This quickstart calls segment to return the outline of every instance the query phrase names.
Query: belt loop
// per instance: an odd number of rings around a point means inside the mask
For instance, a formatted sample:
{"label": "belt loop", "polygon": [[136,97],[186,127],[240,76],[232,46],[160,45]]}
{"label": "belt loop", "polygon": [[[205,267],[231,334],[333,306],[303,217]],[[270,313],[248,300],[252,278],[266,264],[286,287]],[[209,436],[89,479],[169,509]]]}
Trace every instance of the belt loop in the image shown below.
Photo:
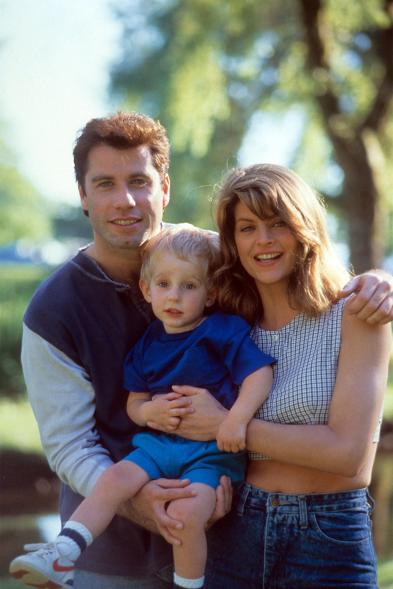
{"label": "belt loop", "polygon": [[371,495],[368,488],[367,490],[366,488],[366,497],[368,505],[369,510],[369,514],[372,514],[374,510],[375,505],[375,501]]}
{"label": "belt loop", "polygon": [[299,524],[301,529],[307,529],[308,527],[308,517],[307,504],[306,497],[302,495],[299,495],[298,499],[299,503],[299,512],[300,520]]}
{"label": "belt loop", "polygon": [[236,508],[237,514],[241,516],[244,514],[246,501],[250,492],[250,487],[246,484],[248,483],[243,483],[243,485],[239,491],[239,495]]}

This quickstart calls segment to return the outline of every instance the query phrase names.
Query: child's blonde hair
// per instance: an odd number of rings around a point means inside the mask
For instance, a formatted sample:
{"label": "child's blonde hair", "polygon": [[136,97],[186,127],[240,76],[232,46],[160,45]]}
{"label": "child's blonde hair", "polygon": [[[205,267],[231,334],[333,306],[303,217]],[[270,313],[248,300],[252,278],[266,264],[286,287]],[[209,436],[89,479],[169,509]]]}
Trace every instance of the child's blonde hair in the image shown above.
{"label": "child's blonde hair", "polygon": [[289,279],[288,294],[291,305],[300,311],[312,316],[325,311],[335,300],[339,292],[349,275],[334,252],[327,232],[325,210],[321,201],[310,187],[295,173],[281,166],[269,164],[259,164],[248,167],[235,169],[225,178],[218,194],[216,216],[223,256],[223,267],[217,272],[220,285],[218,303],[225,311],[240,314],[253,324],[263,317],[263,306],[253,278],[245,271],[240,262],[235,242],[235,207],[241,201],[258,217],[264,219],[276,214],[289,228],[297,241],[296,265]]}
{"label": "child's blonde hair", "polygon": [[151,281],[154,267],[156,254],[162,252],[168,252],[183,260],[194,262],[204,268],[209,289],[215,287],[214,278],[216,271],[221,265],[221,255],[218,236],[213,231],[204,230],[187,223],[167,226],[158,234],[148,241],[142,252],[142,263],[140,275],[140,279],[147,283]]}

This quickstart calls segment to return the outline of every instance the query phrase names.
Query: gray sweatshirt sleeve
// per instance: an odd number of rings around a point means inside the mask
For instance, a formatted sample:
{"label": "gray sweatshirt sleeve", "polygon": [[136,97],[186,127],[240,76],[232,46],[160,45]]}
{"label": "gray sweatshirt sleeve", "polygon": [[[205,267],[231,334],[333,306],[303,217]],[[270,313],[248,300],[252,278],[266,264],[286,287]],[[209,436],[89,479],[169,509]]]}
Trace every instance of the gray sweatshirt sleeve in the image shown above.
{"label": "gray sweatshirt sleeve", "polygon": [[51,468],[59,478],[75,491],[84,496],[89,494],[101,474],[113,463],[108,452],[101,444],[95,425],[95,394],[87,373],[67,356],[24,325],[22,343],[22,365],[29,399],[38,425],[42,445]]}

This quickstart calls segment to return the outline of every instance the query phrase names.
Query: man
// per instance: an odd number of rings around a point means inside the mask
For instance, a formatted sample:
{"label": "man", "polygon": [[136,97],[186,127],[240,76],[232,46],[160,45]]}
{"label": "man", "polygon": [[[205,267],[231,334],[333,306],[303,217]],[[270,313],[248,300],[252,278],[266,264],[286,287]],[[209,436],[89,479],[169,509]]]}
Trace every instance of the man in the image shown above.
{"label": "man", "polygon": [[[89,218],[93,232],[93,242],[53,274],[36,292],[25,315],[22,356],[23,369],[30,400],[39,426],[43,445],[50,465],[62,481],[60,508],[62,520],[66,521],[83,497],[89,493],[102,472],[129,451],[130,438],[138,428],[125,415],[126,395],[122,382],[124,356],[144,331],[153,316],[138,289],[140,247],[160,230],[163,212],[169,201],[169,145],[165,130],[158,122],[138,113],[119,113],[106,118],[91,120],[80,133],[74,149],[75,170],[83,211]],[[169,519],[165,507],[173,498],[190,496],[185,482],[160,479],[146,485],[136,498],[122,510],[123,517],[116,517],[107,531],[87,549],[79,562],[74,582],[74,589],[169,588],[170,573],[166,570],[171,560],[169,546],[161,537],[133,524],[129,520],[162,534],[168,542],[177,542],[175,529],[183,524]],[[374,320],[391,320],[392,295],[385,281],[371,275],[356,278],[352,287],[360,290],[353,311],[362,313]],[[203,416],[192,424],[193,436],[205,439],[210,438],[209,395],[202,392],[193,404]],[[227,512],[231,497],[229,481],[224,479],[217,491],[216,518]]]}

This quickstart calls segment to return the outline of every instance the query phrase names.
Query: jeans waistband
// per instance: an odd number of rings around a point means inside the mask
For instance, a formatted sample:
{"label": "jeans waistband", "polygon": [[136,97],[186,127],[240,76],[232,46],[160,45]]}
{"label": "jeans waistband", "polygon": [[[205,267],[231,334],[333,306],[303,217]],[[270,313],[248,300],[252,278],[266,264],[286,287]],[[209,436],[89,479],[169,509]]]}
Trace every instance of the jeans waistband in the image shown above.
{"label": "jeans waistband", "polygon": [[289,494],[269,492],[263,490],[245,482],[239,488],[237,492],[235,501],[237,512],[241,513],[247,508],[251,508],[262,511],[280,510],[282,512],[293,513],[297,513],[301,516],[307,512],[330,511],[334,511],[342,509],[349,509],[353,510],[366,508],[372,511],[374,503],[366,488],[334,493],[318,494]]}

